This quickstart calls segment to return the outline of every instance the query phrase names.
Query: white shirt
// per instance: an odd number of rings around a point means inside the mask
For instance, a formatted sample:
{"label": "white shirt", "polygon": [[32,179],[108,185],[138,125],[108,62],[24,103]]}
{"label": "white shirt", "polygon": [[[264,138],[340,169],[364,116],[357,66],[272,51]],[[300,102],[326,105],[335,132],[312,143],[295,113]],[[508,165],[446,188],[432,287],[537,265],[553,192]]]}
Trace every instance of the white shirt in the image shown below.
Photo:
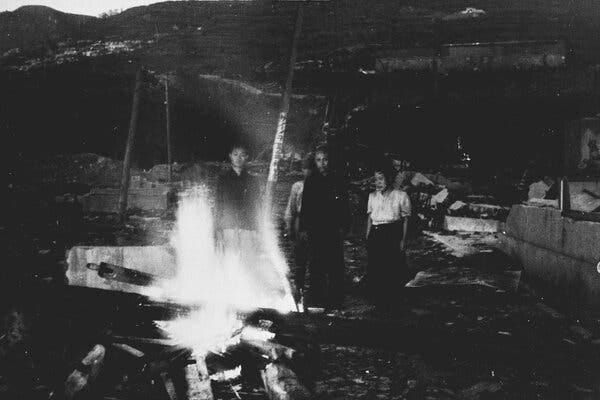
{"label": "white shirt", "polygon": [[546,195],[550,187],[543,181],[539,181],[533,183],[529,186],[528,199],[543,199]]}
{"label": "white shirt", "polygon": [[411,212],[411,205],[409,197],[406,192],[396,189],[383,192],[377,191],[370,193],[368,201],[367,212],[370,215],[373,225],[377,225],[391,223],[399,221],[401,218],[410,216]]}
{"label": "white shirt", "polygon": [[300,214],[302,202],[302,197],[304,185],[304,180],[298,181],[293,184],[291,189],[290,194],[284,215],[284,219],[286,223],[291,224],[293,219],[294,219]]}

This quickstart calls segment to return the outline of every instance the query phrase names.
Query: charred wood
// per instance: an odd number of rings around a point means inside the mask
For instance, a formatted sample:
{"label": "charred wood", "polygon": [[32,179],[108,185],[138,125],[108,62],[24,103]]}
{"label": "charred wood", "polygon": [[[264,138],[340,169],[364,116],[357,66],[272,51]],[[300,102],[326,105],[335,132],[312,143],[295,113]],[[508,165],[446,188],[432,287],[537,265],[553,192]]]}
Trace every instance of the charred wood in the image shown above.
{"label": "charred wood", "polygon": [[90,389],[90,387],[97,378],[103,365],[106,352],[104,346],[98,344],[81,360],[80,364],[67,378],[65,385],[65,399],[71,399],[75,398],[81,393]]}

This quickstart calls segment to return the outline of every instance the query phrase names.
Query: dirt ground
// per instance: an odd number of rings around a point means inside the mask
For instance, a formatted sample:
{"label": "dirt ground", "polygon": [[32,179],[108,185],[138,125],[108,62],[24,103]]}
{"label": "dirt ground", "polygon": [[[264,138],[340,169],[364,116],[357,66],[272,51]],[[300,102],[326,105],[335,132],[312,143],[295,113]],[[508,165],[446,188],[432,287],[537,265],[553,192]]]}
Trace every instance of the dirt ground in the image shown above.
{"label": "dirt ground", "polygon": [[[378,321],[410,327],[413,333],[381,342],[377,339],[385,332],[374,331],[370,345],[352,345],[353,332],[348,332],[348,345],[322,344],[315,389],[319,399],[566,399],[592,399],[600,397],[600,330],[593,319],[582,321],[552,305],[531,290],[519,266],[495,249],[497,240],[493,234],[446,234],[442,232],[422,232],[411,240],[407,253],[409,268],[414,278],[404,289],[401,303],[388,312],[377,311],[367,298],[361,285],[367,261],[364,240],[359,233],[351,235],[345,240],[346,282],[346,298],[342,309],[336,312],[335,317],[350,320]],[[42,196],[30,190],[11,197],[13,211],[0,230],[7,244],[7,267],[2,270],[3,283],[10,283],[10,290],[4,290],[3,303],[4,326],[0,358],[7,362],[7,340],[16,340],[33,325],[11,312],[19,308],[20,296],[8,296],[35,282],[44,285],[58,284],[64,267],[64,250],[74,245],[142,245],[167,243],[174,223],[172,214],[135,213],[122,225],[114,215],[84,215],[76,203],[57,202],[55,197]],[[277,187],[277,214],[280,219],[291,183],[297,178],[285,177]],[[10,375],[6,363],[0,363],[0,397],[6,392]],[[89,333],[94,327],[78,328],[68,325],[59,330],[71,335]],[[59,349],[38,349],[24,347],[21,354],[55,351]],[[292,265],[290,245],[281,235],[281,243]],[[21,377],[23,382],[41,382],[39,377]],[[47,374],[58,380],[62,369]],[[31,366],[22,365],[17,371],[32,371]],[[18,361],[26,364],[30,358],[22,357]],[[36,304],[44,299],[28,299]]]}

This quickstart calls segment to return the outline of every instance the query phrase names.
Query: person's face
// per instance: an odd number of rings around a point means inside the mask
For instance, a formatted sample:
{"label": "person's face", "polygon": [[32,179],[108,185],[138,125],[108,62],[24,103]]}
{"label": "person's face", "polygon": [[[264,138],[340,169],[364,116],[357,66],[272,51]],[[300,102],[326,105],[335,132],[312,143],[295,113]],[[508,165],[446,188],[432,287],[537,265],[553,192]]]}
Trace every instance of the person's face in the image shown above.
{"label": "person's face", "polygon": [[242,169],[246,167],[248,160],[249,157],[247,151],[243,148],[235,148],[230,152],[229,156],[231,163],[234,168],[240,168]]}
{"label": "person's face", "polygon": [[305,178],[309,176],[311,172],[311,169],[309,168],[303,168],[302,171],[303,175]]}
{"label": "person's face", "polygon": [[385,177],[383,173],[379,172],[375,172],[374,177],[376,191],[383,191],[386,189],[387,185]]}
{"label": "person's face", "polygon": [[396,171],[400,171],[402,168],[402,162],[399,160],[393,160],[393,167],[395,170]]}
{"label": "person's face", "polygon": [[327,153],[322,152],[318,152],[315,156],[315,164],[317,169],[321,174],[325,175],[329,172],[328,165],[328,157]]}

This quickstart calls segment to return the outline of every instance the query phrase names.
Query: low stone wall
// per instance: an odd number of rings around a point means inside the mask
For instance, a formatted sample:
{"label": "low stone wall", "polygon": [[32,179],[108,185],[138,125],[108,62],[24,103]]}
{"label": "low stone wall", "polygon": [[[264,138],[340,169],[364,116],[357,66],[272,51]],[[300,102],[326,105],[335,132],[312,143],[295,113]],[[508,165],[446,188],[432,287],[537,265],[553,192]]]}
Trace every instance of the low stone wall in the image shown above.
{"label": "low stone wall", "polygon": [[520,260],[528,276],[533,277],[549,286],[554,293],[567,296],[579,304],[583,303],[600,308],[600,271],[598,270],[600,261],[600,222],[578,221],[562,216],[559,209],[521,205],[514,205],[511,210],[501,237],[503,249],[510,255]]}

